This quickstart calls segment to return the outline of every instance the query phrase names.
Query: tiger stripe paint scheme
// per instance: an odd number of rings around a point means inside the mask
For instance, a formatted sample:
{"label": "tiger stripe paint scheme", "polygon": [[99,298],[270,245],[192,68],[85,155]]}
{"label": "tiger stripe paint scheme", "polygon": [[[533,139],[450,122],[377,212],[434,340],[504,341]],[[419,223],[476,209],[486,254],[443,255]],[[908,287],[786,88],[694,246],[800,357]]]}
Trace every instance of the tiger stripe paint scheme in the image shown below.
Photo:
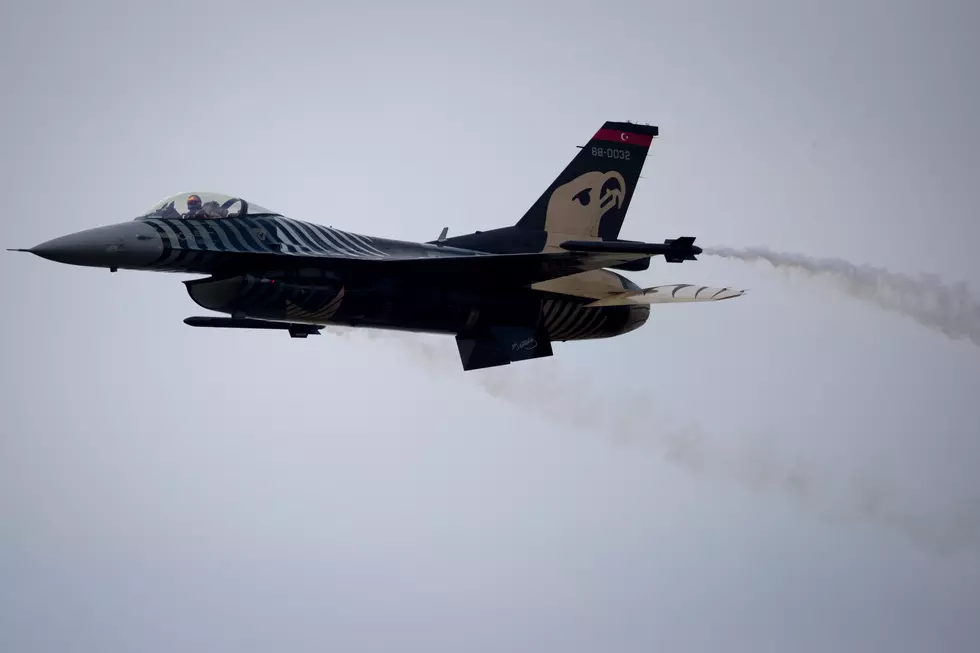
{"label": "tiger stripe paint scheme", "polygon": [[384,259],[392,255],[375,246],[373,238],[276,215],[259,217],[237,217],[218,220],[204,219],[148,218],[143,222],[156,230],[163,243],[163,250],[158,259],[148,264],[146,268],[151,270],[184,272],[195,267],[194,262],[212,253],[250,253]]}
{"label": "tiger stripe paint scheme", "polygon": [[445,230],[437,241],[411,242],[374,237],[289,218],[237,198],[211,193],[183,193],[167,198],[133,221],[91,229],[48,241],[27,251],[57,262],[95,267],[206,275],[184,282],[191,299],[204,308],[231,316],[227,318],[193,317],[184,321],[193,326],[265,328],[276,324],[289,327],[290,334],[300,338],[328,324],[456,335],[464,371],[553,355],[550,342],[607,338],[631,332],[647,322],[651,304],[690,301],[715,301],[740,295],[742,291],[677,284],[644,289],[614,270],[647,270],[651,257],[662,254],[669,263],[695,259],[700,250],[689,237],[650,244],[618,239],[657,127],[606,121],[515,225],[446,238]]}

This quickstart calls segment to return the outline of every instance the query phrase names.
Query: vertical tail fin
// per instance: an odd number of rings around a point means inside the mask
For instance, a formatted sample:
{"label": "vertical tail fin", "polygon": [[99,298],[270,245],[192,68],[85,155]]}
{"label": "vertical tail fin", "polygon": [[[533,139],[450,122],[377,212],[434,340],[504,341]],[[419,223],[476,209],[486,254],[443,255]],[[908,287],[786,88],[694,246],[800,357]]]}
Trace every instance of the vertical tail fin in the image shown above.
{"label": "vertical tail fin", "polygon": [[570,239],[597,238],[605,240],[617,239],[623,223],[652,141],[659,133],[658,127],[624,122],[606,122],[594,135],[516,225],[521,228],[548,231],[548,243]]}

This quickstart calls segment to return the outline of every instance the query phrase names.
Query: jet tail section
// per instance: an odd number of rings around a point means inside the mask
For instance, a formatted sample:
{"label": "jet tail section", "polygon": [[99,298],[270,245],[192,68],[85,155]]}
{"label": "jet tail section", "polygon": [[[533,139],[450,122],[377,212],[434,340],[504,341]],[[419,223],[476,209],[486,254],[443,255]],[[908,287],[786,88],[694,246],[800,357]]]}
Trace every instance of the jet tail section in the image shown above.
{"label": "jet tail section", "polygon": [[506,365],[514,362],[552,356],[553,352],[552,345],[546,334],[533,328],[521,327],[495,326],[480,331],[456,335],[456,341],[464,371]]}
{"label": "jet tail section", "polygon": [[648,151],[654,137],[660,134],[657,126],[608,121],[602,126],[518,222],[517,227],[574,237],[610,240],[618,237],[643,168]]}
{"label": "jet tail section", "polygon": [[[560,251],[558,244],[564,241],[597,240],[614,240],[618,238],[635,191],[653,139],[659,135],[659,127],[625,122],[606,121],[593,135],[515,225],[440,239],[431,243],[500,254]],[[611,264],[624,265],[623,269],[636,270],[646,269],[650,262],[630,262]]]}

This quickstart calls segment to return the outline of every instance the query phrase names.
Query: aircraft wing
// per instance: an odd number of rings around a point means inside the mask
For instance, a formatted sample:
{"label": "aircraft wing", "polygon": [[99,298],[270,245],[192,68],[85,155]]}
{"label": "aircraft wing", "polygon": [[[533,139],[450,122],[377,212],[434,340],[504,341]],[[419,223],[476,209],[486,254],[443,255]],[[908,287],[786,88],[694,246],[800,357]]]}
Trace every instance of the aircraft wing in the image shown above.
{"label": "aircraft wing", "polygon": [[568,252],[444,255],[421,257],[354,258],[324,255],[304,255],[288,253],[246,253],[224,252],[216,267],[216,273],[246,273],[259,274],[265,270],[316,268],[371,277],[375,275],[422,282],[436,280],[444,284],[464,286],[523,286],[588,270],[604,268],[648,257],[647,253],[627,252]]}
{"label": "aircraft wing", "polygon": [[587,305],[589,307],[631,305],[647,305],[665,303],[700,302],[725,300],[743,295],[746,291],[726,287],[722,288],[702,286],[690,284],[669,284],[639,290],[625,291],[597,300]]}

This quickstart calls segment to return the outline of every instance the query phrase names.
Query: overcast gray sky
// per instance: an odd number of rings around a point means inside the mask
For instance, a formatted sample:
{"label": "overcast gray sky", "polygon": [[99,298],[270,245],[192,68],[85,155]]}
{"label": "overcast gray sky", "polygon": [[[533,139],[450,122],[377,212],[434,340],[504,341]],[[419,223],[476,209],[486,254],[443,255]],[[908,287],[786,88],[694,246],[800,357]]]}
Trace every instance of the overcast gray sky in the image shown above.
{"label": "overcast gray sky", "polygon": [[[556,344],[556,357],[484,373],[462,374],[450,339],[326,335],[304,341],[264,334],[193,330],[181,320],[198,312],[177,276],[74,268],[2,251],[0,407],[0,650],[13,652],[226,650],[625,651],[977,651],[980,592],[980,350],[821,287],[751,264],[710,258],[629,275],[643,285],[682,282],[749,287],[746,297],[716,305],[658,306],[643,330],[606,342]],[[130,219],[164,196],[190,189],[237,194],[287,215],[368,234],[418,240],[513,224],[603,121],[629,119],[661,126],[621,236],[649,241],[694,234],[704,246],[763,246],[967,282],[979,294],[980,99],[977,3],[944,1],[456,3],[188,2],[37,2],[0,5],[0,187],[4,203],[0,246],[25,248],[64,233]]]}

